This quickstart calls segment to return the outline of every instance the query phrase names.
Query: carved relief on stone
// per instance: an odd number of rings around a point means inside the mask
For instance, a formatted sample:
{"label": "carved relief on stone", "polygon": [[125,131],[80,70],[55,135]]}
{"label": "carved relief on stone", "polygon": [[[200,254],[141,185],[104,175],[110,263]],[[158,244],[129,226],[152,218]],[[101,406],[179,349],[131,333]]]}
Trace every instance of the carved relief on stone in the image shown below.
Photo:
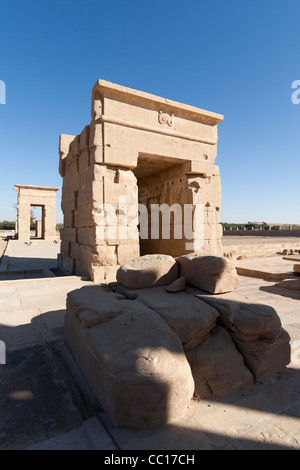
{"label": "carved relief on stone", "polygon": [[193,190],[193,192],[198,193],[198,191],[204,187],[205,185],[210,183],[211,178],[206,176],[205,174],[198,174],[197,176],[193,176],[187,177],[188,188]]}
{"label": "carved relief on stone", "polygon": [[167,124],[170,128],[172,125],[172,119],[174,115],[172,112],[171,115],[167,113],[163,113],[160,109],[158,116],[158,120],[160,124]]}

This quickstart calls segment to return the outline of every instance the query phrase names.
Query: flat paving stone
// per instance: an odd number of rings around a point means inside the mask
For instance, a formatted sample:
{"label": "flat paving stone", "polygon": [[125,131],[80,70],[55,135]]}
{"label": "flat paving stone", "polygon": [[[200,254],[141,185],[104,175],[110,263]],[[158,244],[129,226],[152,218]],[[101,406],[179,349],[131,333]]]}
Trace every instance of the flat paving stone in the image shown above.
{"label": "flat paving stone", "polygon": [[23,350],[12,351],[7,353],[6,364],[0,366],[0,408],[1,412],[0,425],[0,449],[23,449],[34,442],[54,436],[78,427],[83,422],[73,402],[70,393],[63,377],[59,371],[49,349],[44,346],[34,346]]}
{"label": "flat paving stone", "polygon": [[35,240],[30,242],[30,244],[20,240],[9,240],[5,253],[8,258],[7,263],[7,271],[12,272],[12,271],[29,270],[48,268],[57,268],[57,255],[60,251],[60,245],[59,241],[55,242],[46,240]]}
{"label": "flat paving stone", "polygon": [[251,277],[257,277],[263,279],[281,280],[288,279],[295,279],[296,275],[294,274],[293,267],[294,263],[289,260],[284,259],[280,256],[273,256],[271,257],[255,258],[250,259],[236,260],[236,265],[238,274]]}
{"label": "flat paving stone", "polygon": [[112,450],[118,450],[118,448],[114,443],[97,417],[93,417],[81,423],[83,424],[77,428],[59,435],[50,439],[45,440],[28,447],[26,450]]}

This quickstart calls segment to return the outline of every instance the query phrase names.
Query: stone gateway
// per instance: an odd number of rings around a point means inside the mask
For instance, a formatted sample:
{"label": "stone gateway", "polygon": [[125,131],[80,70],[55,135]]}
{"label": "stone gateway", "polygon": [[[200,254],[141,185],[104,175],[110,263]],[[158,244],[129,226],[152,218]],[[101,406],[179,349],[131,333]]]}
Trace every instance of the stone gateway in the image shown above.
{"label": "stone gateway", "polygon": [[[60,157],[59,170],[63,180],[61,207],[64,215],[64,227],[61,231],[61,264],[67,272],[88,276],[94,281],[113,281],[119,266],[141,255],[160,254],[178,256],[193,252],[209,255],[222,256],[222,229],[219,223],[219,215],[221,200],[221,186],[218,166],[214,164],[217,153],[217,125],[224,119],[221,115],[121,86],[99,79],[92,90],[92,114],[90,124],[84,127],[80,135],[61,135],[59,149]],[[107,212],[112,207],[116,213],[107,217]],[[149,214],[154,207],[154,213],[151,218]]]}
{"label": "stone gateway", "polygon": [[16,234],[19,240],[30,241],[30,215],[31,207],[41,207],[41,220],[36,221],[36,237],[39,238],[49,240],[53,240],[57,238],[56,227],[56,192],[60,189],[53,187],[46,187],[26,185],[16,184],[14,188],[17,192],[18,203],[17,206],[18,216],[17,214]]}

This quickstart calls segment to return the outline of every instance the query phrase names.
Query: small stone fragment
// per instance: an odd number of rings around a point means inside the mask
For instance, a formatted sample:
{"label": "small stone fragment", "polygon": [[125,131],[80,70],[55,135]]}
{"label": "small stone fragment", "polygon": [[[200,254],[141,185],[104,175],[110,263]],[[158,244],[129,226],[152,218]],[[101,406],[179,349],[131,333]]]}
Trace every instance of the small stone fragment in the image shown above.
{"label": "small stone fragment", "polygon": [[186,285],[185,277],[181,277],[177,279],[172,283],[168,286],[167,285],[166,289],[168,292],[173,292],[175,293],[183,291],[185,289]]}

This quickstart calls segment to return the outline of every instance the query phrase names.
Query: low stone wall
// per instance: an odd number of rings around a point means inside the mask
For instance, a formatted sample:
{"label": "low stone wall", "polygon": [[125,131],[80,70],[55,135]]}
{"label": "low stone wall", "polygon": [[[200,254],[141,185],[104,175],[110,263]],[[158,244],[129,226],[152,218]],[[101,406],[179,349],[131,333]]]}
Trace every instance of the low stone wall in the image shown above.
{"label": "low stone wall", "polygon": [[10,237],[15,235],[15,230],[0,230],[0,238],[5,238],[9,236],[10,236]]}
{"label": "low stone wall", "polygon": [[[223,255],[234,258],[238,258],[244,256],[249,258],[269,256],[272,256],[280,253],[285,254],[294,254],[294,252],[298,252],[300,249],[300,239],[299,242],[295,242],[289,243],[290,242],[272,243],[251,244],[237,245],[239,244],[233,245],[223,246]],[[288,253],[283,253],[284,250],[288,250]]]}
{"label": "low stone wall", "polygon": [[300,230],[224,230],[223,232],[223,236],[264,236],[283,237],[287,236],[292,237],[300,237]]}
{"label": "low stone wall", "polygon": [[[0,230],[0,238],[13,237],[15,236],[15,230]],[[30,236],[33,237],[35,236],[36,232],[35,230],[31,230],[30,232]],[[56,230],[57,239],[58,238],[60,238],[60,234],[59,230]]]}

